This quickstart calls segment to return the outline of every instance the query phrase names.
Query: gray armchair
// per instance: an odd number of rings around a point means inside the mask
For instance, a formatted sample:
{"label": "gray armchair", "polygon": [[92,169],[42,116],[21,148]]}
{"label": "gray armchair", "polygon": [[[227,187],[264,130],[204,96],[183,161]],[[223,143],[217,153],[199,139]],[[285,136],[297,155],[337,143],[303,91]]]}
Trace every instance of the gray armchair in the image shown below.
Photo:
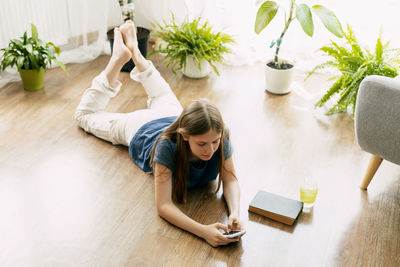
{"label": "gray armchair", "polygon": [[365,78],[360,85],[356,103],[355,118],[355,130],[357,142],[362,149],[372,154],[367,171],[360,187],[366,189],[380,165],[383,159],[400,165],[400,81],[399,77],[391,78],[373,75]]}

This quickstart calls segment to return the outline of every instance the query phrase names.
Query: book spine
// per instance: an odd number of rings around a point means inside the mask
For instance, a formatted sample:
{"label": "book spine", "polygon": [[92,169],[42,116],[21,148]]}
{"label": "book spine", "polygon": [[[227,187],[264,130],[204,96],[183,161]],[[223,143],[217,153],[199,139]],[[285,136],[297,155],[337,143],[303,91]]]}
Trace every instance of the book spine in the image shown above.
{"label": "book spine", "polygon": [[253,212],[266,217],[283,223],[288,225],[292,225],[294,223],[295,219],[281,215],[263,210],[252,206],[249,206],[249,211]]}

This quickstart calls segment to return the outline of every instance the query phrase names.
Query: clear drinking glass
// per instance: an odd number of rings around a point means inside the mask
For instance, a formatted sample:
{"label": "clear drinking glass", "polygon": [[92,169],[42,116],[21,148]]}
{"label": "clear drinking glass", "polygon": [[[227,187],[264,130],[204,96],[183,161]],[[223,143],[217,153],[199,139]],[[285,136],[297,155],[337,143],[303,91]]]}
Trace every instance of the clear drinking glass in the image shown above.
{"label": "clear drinking glass", "polygon": [[318,185],[315,179],[309,177],[305,177],[301,182],[300,187],[300,199],[304,204],[304,208],[309,208],[313,207],[318,191]]}

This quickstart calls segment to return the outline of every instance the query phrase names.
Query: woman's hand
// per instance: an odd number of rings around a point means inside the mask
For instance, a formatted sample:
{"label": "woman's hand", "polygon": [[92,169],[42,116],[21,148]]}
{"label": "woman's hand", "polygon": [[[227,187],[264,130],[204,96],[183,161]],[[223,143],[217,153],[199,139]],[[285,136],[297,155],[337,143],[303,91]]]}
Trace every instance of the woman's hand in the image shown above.
{"label": "woman's hand", "polygon": [[240,218],[234,215],[230,215],[228,218],[228,222],[227,226],[229,229],[230,230],[245,230],[243,222],[240,219]]}
{"label": "woman's hand", "polygon": [[227,226],[224,225],[220,223],[213,223],[215,224],[205,225],[204,226],[203,232],[201,237],[207,241],[211,246],[216,247],[221,245],[225,245],[230,243],[239,241],[241,237],[232,238],[228,238],[221,233],[220,230],[227,232],[229,231]]}

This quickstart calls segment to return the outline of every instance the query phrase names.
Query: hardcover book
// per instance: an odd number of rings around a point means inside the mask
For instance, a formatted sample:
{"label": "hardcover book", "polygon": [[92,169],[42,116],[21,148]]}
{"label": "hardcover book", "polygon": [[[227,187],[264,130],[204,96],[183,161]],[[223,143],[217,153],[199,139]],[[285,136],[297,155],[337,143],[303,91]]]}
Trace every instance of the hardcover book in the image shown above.
{"label": "hardcover book", "polygon": [[281,222],[288,225],[292,225],[295,221],[301,212],[303,207],[303,202],[278,195],[259,190],[251,202],[248,210],[271,219]]}

